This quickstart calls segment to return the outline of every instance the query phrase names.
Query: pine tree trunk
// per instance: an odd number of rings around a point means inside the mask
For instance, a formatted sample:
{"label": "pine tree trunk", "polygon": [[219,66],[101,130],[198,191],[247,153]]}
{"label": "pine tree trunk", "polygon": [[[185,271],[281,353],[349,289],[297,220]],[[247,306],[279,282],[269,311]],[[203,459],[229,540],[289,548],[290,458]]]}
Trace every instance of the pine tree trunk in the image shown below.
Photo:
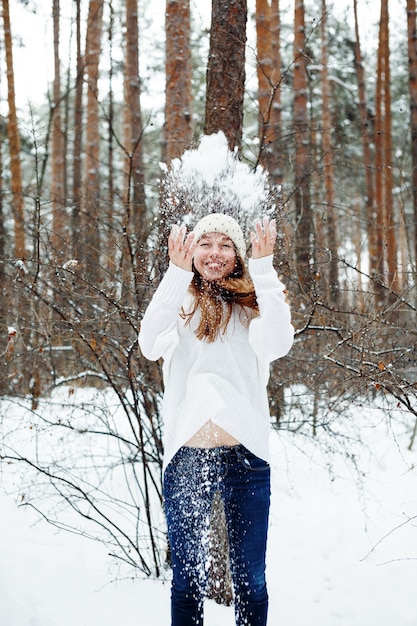
{"label": "pine tree trunk", "polygon": [[165,111],[166,123],[165,129],[166,151],[166,161],[168,165],[173,159],[181,156],[185,150],[189,148],[192,140],[192,65],[190,41],[190,0],[167,0],[166,5],[166,107]]}
{"label": "pine tree trunk", "polygon": [[268,170],[268,157],[271,153],[271,144],[273,140],[271,129],[271,115],[273,94],[272,69],[272,40],[271,17],[271,8],[267,0],[256,0],[256,25],[257,47],[257,67],[258,89],[259,127],[260,149],[260,162]]}
{"label": "pine tree trunk", "polygon": [[81,46],[81,0],[76,0],[76,76],[74,106],[74,118],[73,125],[74,129],[73,152],[72,208],[71,223],[72,247],[72,257],[78,260],[81,256],[81,241],[79,234],[81,225],[80,221],[82,190],[82,129],[83,107],[82,97],[83,93],[83,84],[84,62]]}
{"label": "pine tree trunk", "polygon": [[53,232],[52,235],[52,252],[56,260],[63,258],[62,254],[67,254],[66,247],[66,238],[67,232],[64,207],[64,158],[62,125],[61,112],[61,86],[59,45],[60,39],[60,4],[59,0],[53,0],[52,14],[53,16],[53,26],[54,70],[53,93],[52,124],[52,155],[51,164],[52,170],[51,177],[52,223]]}
{"label": "pine tree trunk", "polygon": [[207,74],[207,84],[205,118],[205,127],[204,132],[208,135],[219,131],[223,131],[228,141],[229,148],[233,151],[236,147],[240,153],[242,138],[244,90],[245,82],[245,54],[246,38],[247,4],[246,0],[231,0],[226,3],[221,0],[212,0],[212,15],[210,35],[210,47]]}
{"label": "pine tree trunk", "polygon": [[[115,119],[113,78],[114,74],[113,40],[114,36],[115,18],[113,4],[112,0],[109,1],[109,20],[107,32],[110,50],[109,59],[110,66],[109,73],[108,109],[107,118],[107,148],[108,180],[106,217],[107,223],[105,247],[107,262],[107,270],[110,276],[115,276],[117,269],[117,264],[116,260],[119,243],[117,239],[115,229],[116,225],[115,214],[115,205],[117,184],[115,186],[115,166],[114,149],[115,145],[114,132]],[[116,293],[116,287],[113,281],[113,293]]]}
{"label": "pine tree trunk", "polygon": [[294,41],[294,100],[293,119],[295,150],[295,193],[294,191],[296,214],[296,237],[295,248],[298,279],[301,289],[307,294],[310,290],[312,282],[310,269],[312,222],[310,200],[310,141],[308,111],[308,80],[306,66],[305,43],[305,12],[303,0],[295,0],[294,25],[295,32]]}
{"label": "pine tree trunk", "polygon": [[376,221],[374,218],[374,195],[373,164],[371,154],[371,134],[370,129],[372,121],[368,113],[368,105],[366,92],[365,77],[360,41],[357,8],[357,0],[354,0],[355,42],[355,68],[358,86],[358,109],[361,127],[363,158],[363,162],[366,194],[365,201],[368,246],[369,270],[371,276],[375,276],[377,271],[376,242]]}
{"label": "pine tree trunk", "polygon": [[84,244],[80,251],[84,265],[84,270],[89,279],[95,282],[99,274],[100,256],[100,143],[99,116],[98,87],[103,11],[103,0],[90,0],[88,16],[85,59],[87,78],[87,120],[85,152],[83,196],[84,238]]}
{"label": "pine tree trunk", "polygon": [[281,76],[280,61],[280,27],[279,0],[274,0],[270,3],[266,0],[257,0],[256,5],[257,64],[259,122],[259,136],[260,140],[259,161],[268,172],[273,185],[280,185],[282,181],[282,147],[280,144],[281,130],[280,82]]}
{"label": "pine tree trunk", "polygon": [[212,509],[211,523],[210,528],[210,554],[207,589],[207,597],[214,600],[219,604],[229,606],[233,601],[233,591],[229,555],[229,548],[224,507],[218,492],[214,498]]}
{"label": "pine tree trunk", "polygon": [[[3,195],[4,194],[3,185],[3,143],[0,141],[0,259],[6,259],[6,238],[5,221]],[[9,286],[9,281],[7,276],[6,267],[4,267],[2,271],[3,278],[0,284],[0,328],[7,329],[7,315],[8,311],[7,300],[7,290]],[[4,374],[4,367],[3,371],[0,375],[0,396],[3,396],[7,391],[7,378]],[[6,351],[8,335],[4,332],[0,336],[0,354],[4,355]]]}
{"label": "pine tree trunk", "polygon": [[282,143],[282,126],[281,103],[281,82],[282,78],[281,69],[281,52],[280,29],[281,29],[280,18],[279,0],[271,0],[271,31],[272,79],[273,93],[271,108],[272,148],[272,157],[273,163],[269,165],[268,169],[270,174],[272,184],[277,186],[282,184],[283,180],[283,163],[284,147]]}
{"label": "pine tree trunk", "polygon": [[123,286],[128,287],[137,270],[142,271],[136,265],[137,260],[143,260],[143,267],[147,266],[144,257],[140,253],[140,249],[147,237],[146,226],[146,213],[144,179],[143,150],[143,128],[140,98],[139,57],[138,53],[139,47],[138,13],[137,0],[125,0],[126,19],[124,88],[125,104],[124,135],[125,163],[124,167],[125,181],[125,205],[124,228],[125,235],[123,261]]}
{"label": "pine tree trunk", "polygon": [[410,118],[411,128],[411,143],[412,175],[411,179],[414,222],[414,271],[417,275],[417,38],[416,15],[416,0],[407,0],[407,17],[408,39],[409,75]]}
{"label": "pine tree trunk", "polygon": [[383,127],[384,149],[384,212],[385,236],[387,255],[387,279],[388,285],[393,291],[398,292],[398,272],[397,230],[393,197],[393,169],[392,146],[392,132],[390,59],[389,28],[389,19],[388,0],[382,0],[381,9],[381,26],[383,30],[383,52],[385,60],[384,65],[383,84],[384,108]]}
{"label": "pine tree trunk", "polygon": [[[384,237],[384,217],[383,213],[384,209],[383,205],[384,201],[384,181],[383,177],[384,161],[383,136],[383,126],[382,122],[383,108],[383,76],[385,59],[383,53],[383,45],[381,39],[382,30],[380,24],[380,34],[377,58],[377,70],[375,94],[375,110],[374,133],[375,155],[375,209],[376,215],[375,224],[376,237],[374,243],[374,248],[371,252],[371,257],[376,264],[376,272],[377,284],[383,283],[385,272]],[[382,289],[377,287],[377,295],[376,297],[378,306],[382,305],[382,301],[384,294]]]}
{"label": "pine tree trunk", "polygon": [[[378,273],[378,279],[392,289],[397,290],[397,255],[396,232],[392,191],[393,180],[392,175],[391,107],[390,84],[389,25],[388,0],[381,0],[381,8],[378,53],[376,90],[375,99],[376,108],[375,121],[375,161],[376,173],[375,177],[377,224],[377,235],[376,249]],[[378,288],[377,303],[380,307],[385,299],[385,292]]]}
{"label": "pine tree trunk", "polygon": [[4,41],[6,60],[7,73],[8,105],[9,110],[8,114],[7,129],[10,157],[10,184],[12,200],[12,206],[14,221],[14,255],[16,259],[26,259],[26,247],[24,225],[24,206],[22,190],[22,180],[20,150],[20,135],[17,118],[17,114],[15,96],[15,85],[14,74],[12,41],[9,6],[9,0],[2,0],[4,32]]}
{"label": "pine tree trunk", "polygon": [[333,128],[330,105],[330,92],[328,70],[328,49],[327,16],[326,0],[322,0],[321,23],[322,56],[321,63],[322,69],[321,73],[322,95],[322,134],[323,168],[325,188],[325,200],[326,222],[327,231],[326,234],[327,246],[330,252],[331,257],[328,265],[327,284],[329,301],[332,306],[337,306],[339,301],[338,249],[338,236],[337,217],[335,209],[334,194],[334,161],[333,156],[332,133]]}

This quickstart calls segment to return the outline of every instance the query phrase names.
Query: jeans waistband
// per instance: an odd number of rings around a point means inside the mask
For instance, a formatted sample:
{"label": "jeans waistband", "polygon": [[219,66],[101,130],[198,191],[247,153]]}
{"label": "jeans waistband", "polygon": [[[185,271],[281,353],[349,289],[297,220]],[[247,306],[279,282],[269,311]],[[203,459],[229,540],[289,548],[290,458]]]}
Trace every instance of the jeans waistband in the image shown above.
{"label": "jeans waistband", "polygon": [[223,446],[207,448],[200,448],[189,446],[182,446],[174,456],[166,470],[182,467],[184,471],[190,471],[191,468],[212,468],[216,473],[221,468],[229,468],[234,466],[245,467],[251,471],[262,472],[269,468],[269,464],[256,456],[242,444],[231,446]]}
{"label": "jeans waistband", "polygon": [[244,454],[249,451],[241,444],[231,446],[221,446],[204,448],[198,447],[186,446],[182,446],[178,452],[184,451],[194,455],[206,458],[231,457],[238,457]]}
{"label": "jeans waistband", "polygon": [[206,460],[211,460],[236,462],[244,458],[247,453],[249,452],[245,446],[240,443],[235,446],[218,446],[210,448],[198,448],[191,446],[183,446],[178,450],[179,456],[185,455],[194,458],[197,462]]}

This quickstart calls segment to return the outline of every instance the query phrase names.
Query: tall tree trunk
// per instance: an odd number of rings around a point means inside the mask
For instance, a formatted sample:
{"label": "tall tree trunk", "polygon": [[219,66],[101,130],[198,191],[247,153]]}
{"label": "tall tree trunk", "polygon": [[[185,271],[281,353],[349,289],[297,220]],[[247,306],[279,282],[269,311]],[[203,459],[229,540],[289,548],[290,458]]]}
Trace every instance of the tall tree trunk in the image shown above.
{"label": "tall tree trunk", "polygon": [[167,0],[166,5],[166,101],[165,116],[166,160],[168,164],[175,158],[181,156],[184,151],[190,147],[192,136],[192,65],[190,39],[190,0]]}
{"label": "tall tree trunk", "polygon": [[332,133],[333,126],[332,121],[330,103],[330,92],[328,70],[328,48],[327,15],[326,0],[322,0],[321,23],[321,32],[322,54],[321,64],[322,68],[321,74],[322,94],[322,134],[323,168],[325,187],[325,201],[326,221],[327,231],[326,235],[327,243],[331,256],[328,266],[328,274],[327,276],[329,300],[331,305],[337,306],[339,299],[338,249],[338,228],[334,197],[334,167]]}
{"label": "tall tree trunk", "polygon": [[306,65],[307,59],[305,53],[305,10],[303,0],[295,0],[294,25],[295,34],[294,39],[294,102],[293,119],[295,150],[295,183],[296,235],[295,249],[298,280],[302,291],[309,293],[312,283],[310,267],[312,225],[310,198],[310,143],[308,109],[308,81]]}
{"label": "tall tree trunk", "polygon": [[20,149],[21,149],[15,97],[15,89],[12,40],[9,7],[9,0],[2,0],[4,35],[4,40],[6,59],[7,75],[8,97],[8,116],[7,129],[10,157],[10,167],[11,179],[10,184],[12,199],[12,205],[14,221],[14,256],[18,259],[26,259],[26,247],[24,225],[24,206],[22,190],[22,179]]}
{"label": "tall tree trunk", "polygon": [[[383,134],[383,126],[382,122],[383,108],[383,75],[385,58],[382,52],[382,46],[381,35],[382,31],[380,23],[380,30],[377,60],[377,70],[375,94],[375,109],[374,132],[375,156],[375,198],[376,224],[375,228],[376,232],[375,248],[372,252],[371,257],[376,259],[376,277],[379,282],[383,282],[385,273],[384,242],[384,222],[383,209],[384,195],[383,172],[384,165]],[[383,291],[378,289],[377,303],[381,306],[381,298],[383,298]]]}
{"label": "tall tree trunk", "polygon": [[109,59],[110,66],[109,71],[108,114],[107,156],[108,162],[108,178],[107,205],[107,238],[105,246],[106,247],[107,267],[110,276],[115,276],[117,269],[117,263],[116,258],[117,254],[117,250],[120,244],[116,236],[115,203],[116,196],[115,191],[115,187],[114,130],[115,119],[114,112],[114,93],[113,88],[114,67],[113,40],[114,26],[115,24],[113,2],[110,0],[109,5],[109,12],[108,37],[110,50]]}
{"label": "tall tree trunk", "polygon": [[[5,226],[4,203],[4,197],[3,166],[3,144],[4,143],[0,142],[0,259],[6,259],[6,231]],[[1,298],[2,292],[0,287],[0,312],[4,303],[2,296]],[[2,281],[2,285],[6,281]],[[0,326],[3,328],[5,326]]]}
{"label": "tall tree trunk", "polygon": [[[126,0],[125,6],[126,14],[126,39],[124,84],[125,106],[124,144],[125,150],[125,163],[124,167],[125,181],[125,216],[124,220],[125,242],[127,246],[124,250],[124,269],[133,269],[136,273],[136,263],[140,249],[147,237],[146,226],[146,212],[144,182],[143,147],[143,130],[140,94],[139,61],[138,54],[139,40],[137,0]],[[142,259],[144,268],[146,259]]]}
{"label": "tall tree trunk", "polygon": [[355,300],[355,305],[356,309],[359,313],[363,313],[364,309],[364,293],[362,281],[362,251],[363,246],[362,237],[363,237],[361,220],[362,212],[362,207],[359,201],[355,207],[356,223],[356,228],[353,233],[354,243],[354,247],[356,255],[357,279],[356,290],[354,290]]}
{"label": "tall tree trunk", "polygon": [[412,259],[413,253],[409,254],[413,244],[408,232],[407,225],[407,221],[403,204],[401,204],[398,213],[398,240],[399,262],[398,283],[398,292],[404,292],[409,291],[411,280],[409,280],[409,272],[408,268],[412,266]]}
{"label": "tall tree trunk", "polygon": [[[375,101],[376,105],[375,120],[375,162],[376,170],[375,179],[377,223],[378,223],[376,248],[378,265],[378,278],[390,287],[397,289],[397,252],[393,200],[392,193],[392,151],[391,128],[391,107],[390,86],[389,29],[388,0],[381,0],[381,6]],[[382,305],[384,298],[384,292],[379,288],[377,295],[377,305]]]}
{"label": "tall tree trunk", "polygon": [[280,29],[279,0],[256,0],[256,32],[257,54],[258,97],[259,119],[259,135],[260,141],[259,160],[263,167],[268,171],[272,184],[279,185],[282,181],[282,152],[280,143],[281,133],[281,114],[280,91],[281,69],[280,40],[279,42]]}
{"label": "tall tree trunk", "polygon": [[280,144],[281,134],[281,115],[280,92],[281,69],[280,50],[280,27],[279,0],[257,0],[256,5],[257,62],[258,94],[259,122],[259,132],[260,142],[259,161],[268,172],[273,185],[278,185],[282,183],[282,149]]}
{"label": "tall tree trunk", "polygon": [[54,70],[52,113],[52,155],[51,165],[52,169],[51,180],[52,220],[52,252],[57,260],[65,253],[66,255],[65,244],[67,230],[65,220],[64,199],[64,158],[61,110],[61,80],[59,47],[60,39],[60,4],[59,0],[52,0],[53,30]]}
{"label": "tall tree trunk", "polygon": [[283,154],[284,154],[282,142],[281,87],[282,74],[281,71],[281,52],[280,29],[281,29],[279,0],[271,0],[271,43],[272,65],[272,81],[273,91],[271,104],[271,108],[272,146],[273,164],[269,165],[269,169],[271,180],[274,185],[281,185],[283,181]]}
{"label": "tall tree trunk", "polygon": [[[7,327],[7,291],[9,283],[6,272],[6,266],[1,270],[2,279],[0,282],[0,328],[4,329],[0,336],[0,354],[4,355],[7,345],[7,335],[4,331]],[[4,206],[3,197],[3,142],[0,142],[0,259],[6,259],[6,240]],[[4,374],[4,367],[3,372],[0,376],[0,397],[7,392],[6,376]]]}
{"label": "tall tree trunk", "polygon": [[222,0],[212,0],[212,14],[210,34],[210,45],[207,75],[207,84],[205,118],[205,127],[204,132],[208,135],[219,131],[223,131],[228,141],[229,148],[233,151],[236,147],[240,153],[242,138],[244,90],[245,82],[245,54],[246,38],[247,4],[246,0],[231,0],[227,3]]}
{"label": "tall tree trunk", "polygon": [[74,117],[73,164],[72,199],[71,231],[72,237],[72,256],[76,259],[81,258],[81,238],[79,237],[80,227],[81,202],[82,194],[82,128],[83,106],[82,98],[83,92],[83,84],[84,62],[81,45],[81,0],[75,0],[76,4],[76,76],[74,106]]}
{"label": "tall tree trunk", "polygon": [[365,81],[365,75],[361,50],[357,6],[357,0],[354,1],[355,43],[354,53],[355,59],[355,68],[358,86],[358,108],[361,128],[364,172],[366,193],[365,204],[367,232],[368,245],[369,267],[370,275],[375,276],[377,272],[377,249],[376,244],[377,240],[376,225],[376,221],[374,217],[374,195],[373,164],[371,154],[371,137],[370,128],[372,121],[369,115]]}
{"label": "tall tree trunk", "polygon": [[407,0],[407,15],[409,74],[410,119],[411,131],[411,150],[412,168],[411,181],[414,223],[414,271],[417,276],[417,38],[416,15],[416,0]]}
{"label": "tall tree trunk", "polygon": [[268,158],[272,151],[271,144],[273,140],[271,125],[270,124],[271,120],[272,100],[274,96],[274,86],[272,80],[272,66],[273,68],[272,49],[271,8],[268,0],[256,0],[256,25],[257,47],[257,68],[258,90],[259,126],[260,150],[260,160],[262,165],[267,169],[269,164],[270,158]]}
{"label": "tall tree trunk", "polygon": [[398,292],[398,262],[397,239],[397,230],[393,197],[393,169],[392,146],[392,125],[391,102],[390,53],[389,28],[389,17],[388,0],[381,0],[381,26],[383,29],[383,53],[385,57],[383,79],[384,112],[383,123],[384,153],[384,215],[386,248],[387,252],[387,274],[388,284],[394,291]]}
{"label": "tall tree trunk", "polygon": [[99,234],[100,224],[100,145],[98,92],[99,62],[101,50],[102,21],[103,17],[103,0],[90,0],[89,5],[86,41],[86,51],[85,55],[87,79],[87,120],[84,169],[83,202],[84,232],[83,259],[86,275],[94,282],[98,276],[100,260],[100,238]]}

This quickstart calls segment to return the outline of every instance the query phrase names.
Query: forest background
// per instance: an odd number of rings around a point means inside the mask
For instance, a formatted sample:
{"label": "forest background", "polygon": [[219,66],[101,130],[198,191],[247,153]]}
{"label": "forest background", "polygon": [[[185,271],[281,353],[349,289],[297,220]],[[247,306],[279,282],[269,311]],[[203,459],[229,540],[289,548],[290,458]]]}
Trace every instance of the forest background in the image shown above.
{"label": "forest background", "polygon": [[[407,428],[411,450],[417,430],[415,339],[417,232],[417,50],[415,1],[348,2],[294,3],[260,0],[248,4],[242,0],[207,3],[168,0],[167,5],[129,0],[50,2],[44,31],[35,32],[39,42],[33,76],[19,75],[13,60],[23,58],[22,16],[45,8],[46,3],[2,0],[0,199],[0,334],[2,414],[1,457],[5,466],[25,468],[16,489],[20,501],[40,509],[49,521],[103,541],[115,556],[146,575],[160,575],[167,556],[161,508],[162,424],[160,413],[162,384],[159,367],[142,360],[136,340],[141,316],[166,267],[166,235],[171,224],[184,218],[191,226],[201,213],[215,207],[239,217],[247,230],[262,212],[277,218],[281,235],[274,262],[288,288],[296,331],[295,349],[272,370],[269,391],[272,427],[312,439],[332,454],[338,451],[356,465],[349,438],[341,428],[350,407],[371,404],[383,407],[387,422],[400,421]],[[229,151],[214,181],[183,169],[184,154],[196,155],[201,138],[223,132]],[[249,181],[262,182],[262,191],[244,212],[239,192],[228,183],[235,173],[244,171]],[[71,403],[78,386],[95,388],[106,402]],[[54,392],[62,386],[67,390],[65,405],[54,403]],[[53,494],[55,506],[46,512],[41,504],[46,493]],[[66,457],[64,442],[72,441],[71,455]],[[63,517],[63,509],[72,511],[71,521]],[[10,411],[10,402],[23,411]]]}

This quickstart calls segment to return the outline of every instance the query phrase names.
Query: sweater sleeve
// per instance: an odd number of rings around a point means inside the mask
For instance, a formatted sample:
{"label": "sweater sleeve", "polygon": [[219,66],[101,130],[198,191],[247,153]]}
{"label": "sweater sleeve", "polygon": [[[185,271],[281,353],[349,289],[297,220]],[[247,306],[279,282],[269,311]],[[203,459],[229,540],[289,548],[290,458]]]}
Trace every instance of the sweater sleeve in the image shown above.
{"label": "sweater sleeve", "polygon": [[291,314],[289,305],[285,300],[284,291],[285,287],[278,277],[273,265],[273,255],[261,258],[249,260],[249,271],[253,281],[259,307],[259,316],[252,320],[249,330],[249,342],[262,363],[269,363],[286,355],[292,346],[294,337],[294,329],[291,323]]}
{"label": "sweater sleeve", "polygon": [[178,341],[178,336],[176,323],[185,295],[193,277],[193,273],[183,269],[170,262],[169,267],[146,310],[141,323],[138,340],[143,355],[150,360],[154,361],[165,356],[168,350],[173,348]]}

